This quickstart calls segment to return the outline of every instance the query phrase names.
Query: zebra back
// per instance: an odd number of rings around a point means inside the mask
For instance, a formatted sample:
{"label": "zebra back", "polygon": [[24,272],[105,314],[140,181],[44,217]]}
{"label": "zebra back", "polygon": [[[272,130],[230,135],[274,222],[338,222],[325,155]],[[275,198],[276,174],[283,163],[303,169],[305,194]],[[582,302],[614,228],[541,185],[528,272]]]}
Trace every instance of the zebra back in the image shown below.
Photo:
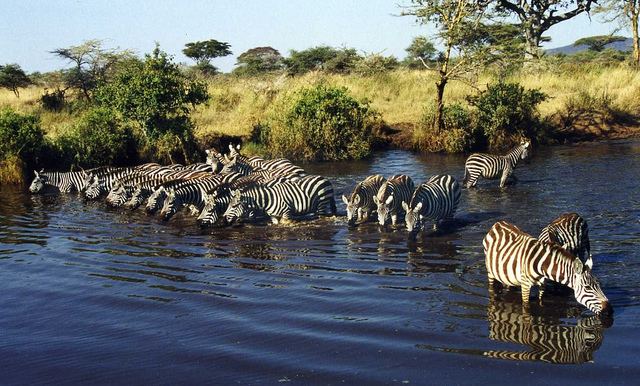
{"label": "zebra back", "polygon": [[554,243],[558,244],[572,254],[578,257],[584,262],[592,267],[593,264],[590,252],[590,246],[588,224],[581,216],[576,213],[565,213],[555,219],[542,230],[538,238],[540,241]]}
{"label": "zebra back", "polygon": [[483,240],[485,255],[485,260],[490,286],[496,280],[504,285],[522,287],[522,296],[523,304],[528,304],[530,291],[533,286],[540,286],[546,280],[554,281],[566,285],[574,290],[576,300],[597,314],[604,313],[611,313],[612,309],[597,280],[592,274],[591,269],[559,246],[553,243],[541,242],[522,231],[514,225],[504,221],[500,221],[493,225]]}

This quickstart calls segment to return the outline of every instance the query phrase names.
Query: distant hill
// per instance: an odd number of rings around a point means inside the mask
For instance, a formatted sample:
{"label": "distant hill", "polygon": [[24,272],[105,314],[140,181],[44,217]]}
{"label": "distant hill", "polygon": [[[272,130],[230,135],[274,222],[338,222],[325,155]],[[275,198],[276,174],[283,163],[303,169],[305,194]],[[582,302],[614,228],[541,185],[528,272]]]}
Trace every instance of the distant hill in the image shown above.
{"label": "distant hill", "polygon": [[[571,55],[588,49],[588,45],[582,45],[574,46],[573,44],[546,50],[545,51],[548,55],[561,54]],[[628,38],[625,40],[611,43],[605,46],[605,48],[609,48],[621,51],[632,51],[632,38]]]}

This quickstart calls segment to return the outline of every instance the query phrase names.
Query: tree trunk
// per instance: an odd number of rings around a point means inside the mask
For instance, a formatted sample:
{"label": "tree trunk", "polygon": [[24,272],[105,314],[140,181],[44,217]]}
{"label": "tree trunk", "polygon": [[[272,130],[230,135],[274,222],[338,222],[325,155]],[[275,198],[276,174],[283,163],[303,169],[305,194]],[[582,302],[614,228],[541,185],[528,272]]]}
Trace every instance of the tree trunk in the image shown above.
{"label": "tree trunk", "polygon": [[640,67],[640,40],[638,27],[638,9],[637,9],[632,13],[631,22],[633,37],[633,63],[635,67]]}
{"label": "tree trunk", "polygon": [[535,31],[533,27],[525,28],[526,49],[525,56],[526,62],[530,61],[539,57],[539,50],[541,35]]}
{"label": "tree trunk", "polygon": [[439,81],[435,83],[437,88],[436,99],[436,108],[434,120],[434,127],[436,128],[436,132],[439,133],[444,129],[444,119],[443,115],[444,105],[443,98],[446,85],[447,81],[447,77],[441,77]]}

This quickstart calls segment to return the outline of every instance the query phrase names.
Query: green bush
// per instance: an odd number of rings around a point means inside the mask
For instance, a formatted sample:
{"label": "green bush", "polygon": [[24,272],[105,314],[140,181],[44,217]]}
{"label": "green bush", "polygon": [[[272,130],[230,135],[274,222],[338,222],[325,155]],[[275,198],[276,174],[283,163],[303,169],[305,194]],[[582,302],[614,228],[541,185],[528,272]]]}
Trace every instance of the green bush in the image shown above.
{"label": "green bush", "polygon": [[268,150],[272,155],[307,160],[327,160],[360,159],[371,154],[371,129],[378,119],[378,115],[365,103],[359,102],[349,95],[346,88],[337,88],[320,85],[313,88],[302,90],[285,100],[282,105],[275,109],[276,113],[272,115],[265,135]]}
{"label": "green bush", "polygon": [[467,151],[477,146],[479,140],[473,113],[463,106],[459,104],[444,105],[443,112],[444,130],[438,132],[433,124],[435,119],[435,106],[431,105],[426,108],[422,120],[422,124],[418,131],[414,132],[414,146],[419,150],[424,150],[432,152],[443,151],[450,153],[457,153]]}
{"label": "green bush", "polygon": [[492,148],[500,147],[509,143],[515,136],[525,136],[533,139],[540,126],[537,108],[540,103],[547,99],[547,95],[537,89],[526,90],[523,86],[516,83],[499,82],[488,85],[487,90],[477,95],[468,97],[469,103],[476,108],[478,128],[482,130]]}
{"label": "green bush", "polygon": [[374,54],[366,57],[362,59],[357,62],[355,68],[355,72],[361,75],[368,76],[376,75],[388,72],[399,67],[399,61],[393,56],[385,56],[378,54]]}
{"label": "green bush", "polygon": [[18,157],[29,166],[35,165],[39,154],[41,150],[45,145],[44,133],[40,126],[40,121],[38,117],[34,115],[23,115],[16,112],[9,108],[0,110],[0,159],[7,159],[11,157]]}
{"label": "green bush", "polygon": [[95,108],[85,113],[80,119],[78,123],[67,132],[59,137],[56,144],[65,162],[74,164],[83,167],[94,167],[106,165],[125,165],[133,163],[136,158],[136,143],[131,129],[124,124],[112,110],[105,108]]}

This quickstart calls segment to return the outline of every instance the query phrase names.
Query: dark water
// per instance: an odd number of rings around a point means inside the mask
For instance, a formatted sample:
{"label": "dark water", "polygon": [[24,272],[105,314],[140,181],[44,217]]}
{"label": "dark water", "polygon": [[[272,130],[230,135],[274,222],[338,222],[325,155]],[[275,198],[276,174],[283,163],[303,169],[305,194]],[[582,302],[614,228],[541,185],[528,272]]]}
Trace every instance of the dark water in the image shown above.
{"label": "dark water", "polygon": [[[180,215],[167,225],[142,213],[108,210],[103,203],[84,204],[76,196],[52,197],[32,196],[7,187],[1,187],[0,216],[0,378],[2,384],[59,383],[164,384],[427,384],[542,383],[637,384],[640,373],[640,141],[538,149],[529,163],[515,170],[520,182],[502,193],[495,182],[483,182],[477,191],[464,191],[456,228],[443,233],[420,235],[415,242],[408,242],[404,231],[382,232],[373,224],[350,231],[343,219],[324,219],[294,226],[244,227],[200,232],[193,219]],[[615,309],[615,323],[606,329],[568,295],[548,294],[542,307],[533,304],[531,316],[522,313],[518,292],[506,293],[493,302],[488,297],[481,239],[497,219],[507,219],[535,235],[548,222],[565,211],[577,211],[589,221],[596,273]],[[431,174],[447,172],[461,179],[464,158],[449,156],[424,157],[394,151],[380,154],[371,161],[308,165],[307,170],[331,177],[339,194],[370,173],[407,173],[419,182]]]}

